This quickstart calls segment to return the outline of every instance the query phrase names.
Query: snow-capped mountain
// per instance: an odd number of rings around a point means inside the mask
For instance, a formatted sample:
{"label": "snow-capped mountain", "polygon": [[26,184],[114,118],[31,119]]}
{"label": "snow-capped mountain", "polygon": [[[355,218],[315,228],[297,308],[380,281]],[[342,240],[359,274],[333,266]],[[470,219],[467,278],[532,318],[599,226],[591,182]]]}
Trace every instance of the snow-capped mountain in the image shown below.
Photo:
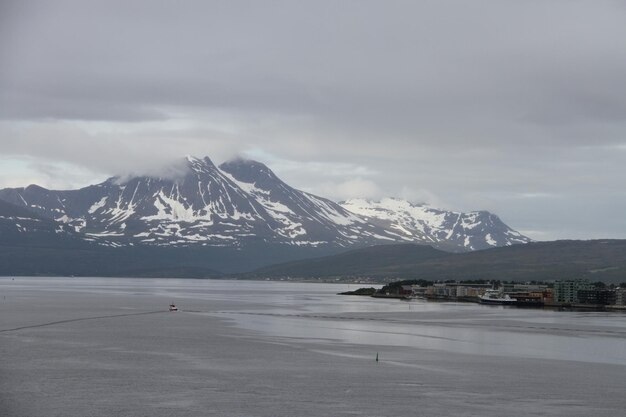
{"label": "snow-capped mountain", "polygon": [[423,205],[415,205],[407,201],[393,198],[386,198],[376,202],[362,199],[354,199],[339,203],[342,207],[365,218],[372,223],[392,231],[400,240],[425,243],[440,248],[450,250],[477,250],[530,242],[531,240],[506,225],[495,215],[486,211],[480,211],[465,213],[447,211]]}
{"label": "snow-capped mountain", "polygon": [[375,203],[362,200],[351,200],[340,205],[326,199],[294,189],[282,181],[266,166],[258,162],[238,159],[216,166],[207,158],[186,157],[183,170],[177,178],[157,178],[142,176],[127,179],[111,178],[102,183],[77,190],[55,191],[36,186],[0,190],[0,199],[34,213],[38,218],[50,220],[71,229],[84,239],[110,246],[202,246],[241,249],[254,245],[262,248],[268,245],[303,248],[344,248],[396,242],[426,243],[443,249],[463,251],[528,242],[528,239],[504,225],[496,216],[486,212],[453,213],[392,199]]}
{"label": "snow-capped mountain", "polygon": [[185,173],[177,179],[137,177],[122,181],[116,178],[78,190],[52,191],[34,185],[24,188],[0,190],[0,199],[27,208],[39,215],[71,226],[85,236],[113,246],[131,244],[230,246],[240,247],[250,243],[273,243],[314,247],[322,245],[345,247],[355,244],[371,244],[395,240],[385,229],[371,224],[333,202],[292,188],[283,182],[266,166],[255,161],[235,160],[216,167],[209,158],[199,159],[187,156]]}

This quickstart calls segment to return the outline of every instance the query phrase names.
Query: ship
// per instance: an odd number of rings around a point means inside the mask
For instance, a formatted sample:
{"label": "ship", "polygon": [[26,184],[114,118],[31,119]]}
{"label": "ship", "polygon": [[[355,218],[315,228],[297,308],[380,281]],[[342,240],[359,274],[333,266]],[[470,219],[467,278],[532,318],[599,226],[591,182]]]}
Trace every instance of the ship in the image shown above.
{"label": "ship", "polygon": [[480,298],[480,303],[483,304],[508,305],[514,305],[517,303],[517,299],[511,298],[508,294],[504,294],[498,290],[488,289]]}

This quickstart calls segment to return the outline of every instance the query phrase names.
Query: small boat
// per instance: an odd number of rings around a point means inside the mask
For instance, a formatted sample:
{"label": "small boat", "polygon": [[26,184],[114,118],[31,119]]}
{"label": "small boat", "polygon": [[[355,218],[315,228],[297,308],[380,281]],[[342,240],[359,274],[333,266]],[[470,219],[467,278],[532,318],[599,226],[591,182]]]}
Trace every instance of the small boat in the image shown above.
{"label": "small boat", "polygon": [[480,303],[483,304],[508,305],[513,305],[517,303],[517,299],[511,298],[508,294],[504,294],[497,290],[487,290],[480,298]]}
{"label": "small boat", "polygon": [[169,306],[169,310],[170,312],[174,312],[178,311],[178,307],[174,304],[170,304]]}

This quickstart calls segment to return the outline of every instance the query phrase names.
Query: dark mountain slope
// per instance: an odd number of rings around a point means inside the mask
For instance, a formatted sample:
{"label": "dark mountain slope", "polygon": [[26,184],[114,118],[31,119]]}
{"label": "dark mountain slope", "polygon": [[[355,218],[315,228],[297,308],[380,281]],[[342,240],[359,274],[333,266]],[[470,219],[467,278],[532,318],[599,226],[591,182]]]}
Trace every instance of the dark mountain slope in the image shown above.
{"label": "dark mountain slope", "polygon": [[445,257],[450,254],[428,246],[411,244],[392,244],[390,245],[382,245],[363,248],[325,257],[293,262],[262,268],[252,273],[260,277],[267,276],[277,276],[284,277],[288,276],[309,278],[314,277],[321,277],[325,278],[337,276],[348,276],[352,277],[365,276],[370,276],[372,271],[380,273],[389,266],[400,267],[404,265],[410,265],[418,261]]}
{"label": "dark mountain slope", "polygon": [[380,246],[369,248],[367,252],[353,251],[336,256],[272,266],[255,271],[255,276],[264,277],[285,277],[367,276],[381,279],[391,277],[434,280],[454,280],[489,279],[523,281],[577,278],[587,278],[593,281],[618,282],[626,282],[626,240],[591,240],[589,241],[567,241],[539,242],[458,254],[447,254],[443,253],[430,257],[411,256],[410,251],[420,249],[411,249],[409,245]]}
{"label": "dark mountain slope", "polygon": [[81,235],[75,233],[72,228],[49,219],[40,216],[25,208],[0,200],[0,244],[15,246],[37,246],[66,245],[70,247],[80,247],[86,244]]}

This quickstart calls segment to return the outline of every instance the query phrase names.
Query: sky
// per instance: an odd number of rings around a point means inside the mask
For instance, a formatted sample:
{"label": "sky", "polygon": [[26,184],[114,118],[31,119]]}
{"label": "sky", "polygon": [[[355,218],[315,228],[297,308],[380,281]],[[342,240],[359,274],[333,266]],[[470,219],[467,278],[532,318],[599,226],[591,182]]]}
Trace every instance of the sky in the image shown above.
{"label": "sky", "polygon": [[490,210],[510,226],[536,240],[611,238],[626,238],[626,2],[618,0],[334,1],[80,1],[0,0],[0,188],[25,186],[32,183],[55,189],[79,188],[114,175],[163,175],[174,161],[186,155],[209,156],[216,164],[237,156],[262,161],[291,186],[338,201],[356,197],[375,199],[392,196],[456,211]]}

